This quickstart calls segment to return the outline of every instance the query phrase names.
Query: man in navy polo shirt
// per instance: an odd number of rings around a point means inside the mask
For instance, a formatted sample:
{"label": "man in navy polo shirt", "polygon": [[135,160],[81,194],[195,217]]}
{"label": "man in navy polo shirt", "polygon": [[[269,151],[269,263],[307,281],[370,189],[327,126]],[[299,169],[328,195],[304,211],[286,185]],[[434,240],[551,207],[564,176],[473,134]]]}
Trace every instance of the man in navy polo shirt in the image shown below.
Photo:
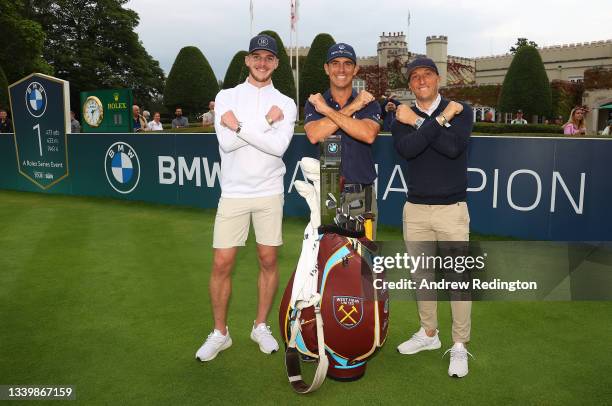
{"label": "man in navy polo shirt", "polygon": [[344,43],[337,43],[329,48],[324,69],[330,80],[330,88],[322,95],[318,93],[310,96],[304,107],[305,123],[304,129],[309,140],[314,144],[322,141],[332,134],[341,134],[341,175],[343,183],[343,193],[347,201],[361,200],[364,206],[350,211],[352,217],[367,212],[374,213],[373,230],[373,239],[375,239],[377,214],[376,194],[373,185],[377,176],[372,155],[372,145],[380,130],[380,106],[371,93],[364,90],[358,93],[352,87],[352,82],[359,69],[356,63],[356,57],[353,47]]}

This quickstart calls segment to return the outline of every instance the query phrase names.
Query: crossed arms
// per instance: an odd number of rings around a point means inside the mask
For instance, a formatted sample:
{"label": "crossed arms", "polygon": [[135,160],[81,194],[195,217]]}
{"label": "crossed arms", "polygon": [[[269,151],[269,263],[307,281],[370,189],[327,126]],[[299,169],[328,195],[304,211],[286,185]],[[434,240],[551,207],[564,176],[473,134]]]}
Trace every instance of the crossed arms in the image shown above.
{"label": "crossed arms", "polygon": [[[265,153],[281,157],[288,147],[292,137],[297,113],[295,104],[290,101],[280,108],[274,104],[266,115],[248,121],[240,122],[229,106],[220,92],[215,102],[215,127],[220,147],[224,152],[228,153],[245,146],[250,145]],[[240,125],[240,133],[235,133]]]}
{"label": "crossed arms", "polygon": [[[442,113],[451,125],[449,127],[444,126],[439,116],[433,120],[425,122],[417,131],[414,127],[415,123],[419,117],[408,105],[400,105],[397,110],[396,119],[392,126],[392,132],[395,148],[402,157],[409,160],[415,158],[430,146],[439,153],[453,159],[459,156],[467,147],[472,128],[472,113],[469,107],[457,102],[451,101]],[[469,110],[461,114],[464,109]]]}
{"label": "crossed arms", "polygon": [[319,93],[310,96],[308,100],[314,107],[318,113],[324,115],[324,118],[314,121],[308,122],[304,128],[309,141],[314,144],[324,140],[328,136],[335,133],[339,128],[355,139],[369,144],[373,143],[380,129],[380,124],[370,119],[358,119],[351,117],[357,112],[367,106],[370,102],[374,101],[374,97],[368,92],[363,90],[358,95],[350,104],[338,111],[327,105],[322,95]]}

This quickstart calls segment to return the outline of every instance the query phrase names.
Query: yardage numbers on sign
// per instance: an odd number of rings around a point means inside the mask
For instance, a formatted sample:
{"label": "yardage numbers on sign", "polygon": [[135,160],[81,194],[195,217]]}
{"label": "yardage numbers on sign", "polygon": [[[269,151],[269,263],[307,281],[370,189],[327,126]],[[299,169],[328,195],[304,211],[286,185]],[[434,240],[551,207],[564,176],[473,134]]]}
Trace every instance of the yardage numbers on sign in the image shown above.
{"label": "yardage numbers on sign", "polygon": [[43,189],[48,189],[69,175],[68,165],[66,133],[70,127],[69,112],[69,85],[66,81],[49,76],[35,73],[24,78],[8,87],[9,91],[14,126],[18,171],[39,187]]}

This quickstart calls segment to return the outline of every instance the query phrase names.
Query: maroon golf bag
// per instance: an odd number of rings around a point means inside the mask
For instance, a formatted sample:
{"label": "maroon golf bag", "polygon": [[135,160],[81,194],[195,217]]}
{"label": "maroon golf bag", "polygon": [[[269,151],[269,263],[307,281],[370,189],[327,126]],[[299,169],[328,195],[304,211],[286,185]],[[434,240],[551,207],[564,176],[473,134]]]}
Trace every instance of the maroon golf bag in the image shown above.
{"label": "maroon golf bag", "polygon": [[[297,392],[305,393],[315,390],[323,381],[326,375],[335,380],[357,380],[364,375],[367,361],[383,344],[387,335],[389,312],[388,292],[374,289],[374,279],[383,278],[383,274],[375,274],[372,269],[372,257],[375,246],[368,238],[355,236],[337,227],[331,233],[328,227],[322,227],[317,259],[318,269],[317,294],[315,299],[299,308],[293,308],[290,303],[295,274],[291,277],[283,296],[279,314],[281,336],[287,345],[286,364],[290,383]],[[315,358],[319,363],[313,383],[309,385],[304,382],[301,375],[300,358],[303,356]]]}

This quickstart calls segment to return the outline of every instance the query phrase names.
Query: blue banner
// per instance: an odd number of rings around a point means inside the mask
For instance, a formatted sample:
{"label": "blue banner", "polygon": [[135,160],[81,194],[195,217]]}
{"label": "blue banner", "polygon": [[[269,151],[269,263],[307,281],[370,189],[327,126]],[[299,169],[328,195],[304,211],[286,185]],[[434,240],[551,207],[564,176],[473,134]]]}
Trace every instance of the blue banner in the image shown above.
{"label": "blue banner", "polygon": [[[612,204],[612,183],[608,179],[608,161],[612,155],[612,139],[594,139],[473,136],[470,143],[468,177],[469,182],[468,199],[472,231],[535,240],[582,241],[612,240],[612,215],[608,209]],[[44,192],[18,173],[13,134],[0,134],[0,188],[18,190],[90,196],[98,196],[209,208],[216,207],[220,193],[219,185],[220,163],[217,140],[214,134],[74,134],[68,136],[70,175],[50,190]],[[381,135],[374,144],[374,154],[378,172],[377,187],[380,224],[401,226],[401,213],[407,192],[402,159],[396,154],[390,136]],[[287,169],[285,177],[286,202],[285,213],[290,216],[305,216],[308,208],[293,186],[293,180],[304,178],[297,163],[304,156],[317,157],[317,148],[309,143],[304,134],[296,134],[284,158]]]}

